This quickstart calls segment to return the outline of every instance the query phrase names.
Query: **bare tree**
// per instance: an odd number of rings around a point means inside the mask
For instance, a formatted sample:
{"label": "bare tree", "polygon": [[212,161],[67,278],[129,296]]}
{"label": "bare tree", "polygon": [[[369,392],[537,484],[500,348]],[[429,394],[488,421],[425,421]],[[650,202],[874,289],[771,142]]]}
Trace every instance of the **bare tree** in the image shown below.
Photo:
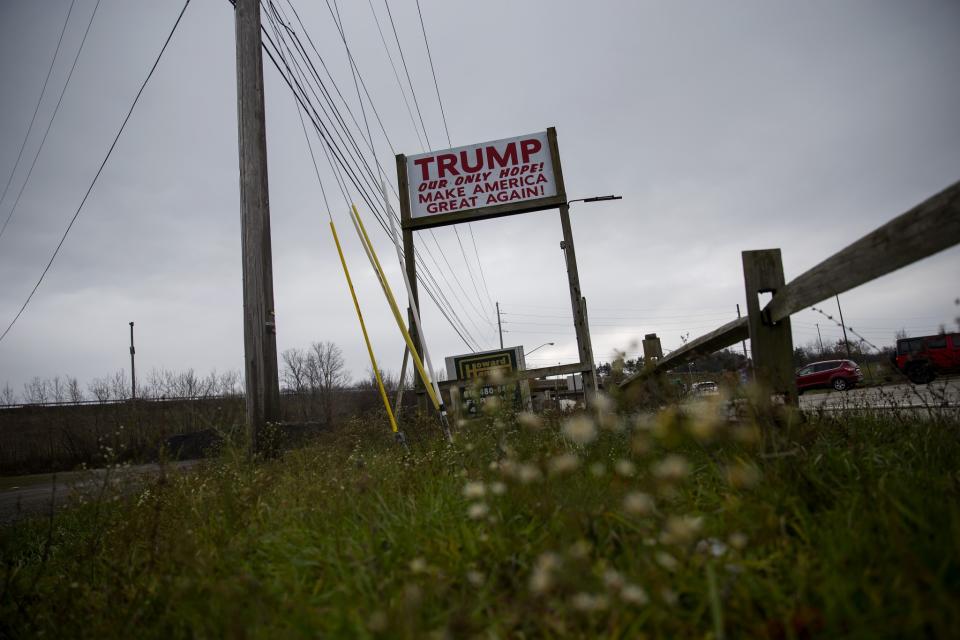
{"label": "bare tree", "polygon": [[111,386],[109,378],[96,378],[88,384],[87,388],[97,401],[102,403],[110,400],[111,394]]}
{"label": "bare tree", "polygon": [[68,376],[66,385],[67,395],[70,401],[76,403],[81,402],[85,399],[82,388],[80,386],[77,378]]}
{"label": "bare tree", "polygon": [[54,376],[49,386],[52,399],[54,402],[61,403],[65,402],[67,397],[67,386],[60,376]]}
{"label": "bare tree", "polygon": [[25,402],[33,404],[41,404],[47,402],[50,396],[50,389],[49,381],[35,376],[32,380],[24,385],[24,396]]}
{"label": "bare tree", "polygon": [[310,348],[307,358],[307,377],[311,390],[319,396],[324,417],[328,425],[332,423],[335,393],[349,383],[350,378],[345,369],[345,362],[341,349],[332,341],[314,342]]}
{"label": "bare tree", "polygon": [[117,400],[121,400],[129,398],[130,394],[130,385],[125,373],[124,368],[116,372],[109,381],[110,386],[111,396]]}
{"label": "bare tree", "polygon": [[9,406],[17,403],[17,398],[13,389],[7,381],[0,392],[0,404],[7,406]]}
{"label": "bare tree", "polygon": [[293,348],[289,348],[282,352],[281,359],[283,364],[282,379],[285,388],[295,393],[299,394],[305,391],[308,387],[308,364],[309,356],[303,349]]}
{"label": "bare tree", "polygon": [[218,381],[218,394],[222,396],[232,396],[242,392],[240,381],[240,376],[239,372],[235,370],[231,370],[220,374]]}

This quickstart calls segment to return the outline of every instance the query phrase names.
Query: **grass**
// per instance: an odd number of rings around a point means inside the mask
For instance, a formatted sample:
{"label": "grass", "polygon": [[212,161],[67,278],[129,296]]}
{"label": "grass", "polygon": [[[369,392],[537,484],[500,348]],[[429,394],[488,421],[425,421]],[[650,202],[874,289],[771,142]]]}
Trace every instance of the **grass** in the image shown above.
{"label": "grass", "polygon": [[463,428],[454,445],[412,433],[409,454],[391,443],[379,418],[357,421],[277,460],[250,463],[233,447],[189,476],[167,476],[140,488],[103,486],[52,518],[21,522],[3,531],[0,636],[145,637],[720,637],[947,637],[960,626],[960,447],[955,420],[912,422],[861,417],[803,423],[791,416],[731,424],[718,420],[710,405],[632,417],[491,417]]}

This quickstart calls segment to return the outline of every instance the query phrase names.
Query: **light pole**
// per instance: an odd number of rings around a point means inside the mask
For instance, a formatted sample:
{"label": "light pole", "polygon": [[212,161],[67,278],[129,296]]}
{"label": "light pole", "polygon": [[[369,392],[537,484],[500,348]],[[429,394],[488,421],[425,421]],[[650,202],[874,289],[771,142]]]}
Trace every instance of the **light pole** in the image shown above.
{"label": "light pole", "polygon": [[588,203],[623,199],[619,195],[605,195],[571,200],[563,203],[559,208],[563,237],[560,245],[564,253],[570,291],[574,324],[577,340],[579,363],[584,367],[582,372],[585,394],[585,404],[589,405],[586,390],[589,384],[596,393],[597,385],[591,338],[588,327],[585,300],[582,295],[581,291],[575,251],[569,213],[569,205],[574,202],[581,202]]}
{"label": "light pole", "polygon": [[530,351],[525,353],[525,357],[529,355],[535,351],[545,346],[552,346],[556,343],[552,342],[548,342],[541,345],[535,348]]}
{"label": "light pole", "polygon": [[135,365],[134,329],[134,321],[129,322],[130,330],[130,346],[129,350],[131,361],[131,399],[136,401],[136,388]]}

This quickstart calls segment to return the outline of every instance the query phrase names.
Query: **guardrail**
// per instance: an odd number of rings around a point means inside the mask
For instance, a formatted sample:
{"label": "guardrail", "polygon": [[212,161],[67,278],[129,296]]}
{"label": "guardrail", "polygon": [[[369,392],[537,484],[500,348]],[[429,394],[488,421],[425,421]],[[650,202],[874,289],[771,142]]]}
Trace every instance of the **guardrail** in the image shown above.
{"label": "guardrail", "polygon": [[[645,379],[684,364],[696,358],[735,344],[747,338],[751,340],[755,378],[774,393],[784,395],[791,404],[796,404],[797,397],[792,359],[793,347],[790,316],[803,309],[887,274],[960,243],[960,181],[942,191],[866,235],[789,282],[784,282],[780,249],[741,252],[747,303],[747,316],[731,322],[693,340],[620,383],[620,389],[629,389]],[[772,299],[761,310],[758,297],[759,293],[773,293]]]}

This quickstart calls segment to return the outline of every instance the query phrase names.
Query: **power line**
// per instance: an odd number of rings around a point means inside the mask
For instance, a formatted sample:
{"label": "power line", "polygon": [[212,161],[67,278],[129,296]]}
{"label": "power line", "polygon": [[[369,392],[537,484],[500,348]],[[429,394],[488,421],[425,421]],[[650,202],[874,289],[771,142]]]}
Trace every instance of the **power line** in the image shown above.
{"label": "power line", "polygon": [[[333,8],[330,7],[329,0],[327,0],[327,7],[337,27],[344,45],[351,67],[351,72],[355,86],[357,83],[357,77],[360,76],[359,68],[357,67],[348,43],[342,21],[337,6],[336,0],[334,0]],[[481,308],[483,307],[483,300],[479,293],[474,276],[473,276],[470,265],[465,252],[463,246],[459,233],[455,228],[454,230],[459,244],[461,253],[463,256],[466,268]],[[376,153],[373,147],[372,138],[370,134],[369,126],[367,123],[367,134],[369,141],[369,147],[379,169],[380,169],[381,175],[385,176],[383,169],[376,157]],[[450,268],[456,280],[460,283],[445,256],[442,249],[436,239],[435,233],[431,230],[431,235],[433,236],[438,249]],[[358,100],[365,123],[366,123],[366,115],[362,99],[359,94],[359,90],[357,88]],[[492,329],[492,324],[486,316],[484,311],[478,311],[475,307],[474,309],[487,323]],[[465,297],[472,307],[473,305],[468,294],[464,291]],[[388,57],[391,63],[391,67],[396,71],[395,67],[387,49]],[[376,18],[376,13],[373,14],[379,30],[379,22]],[[368,100],[373,104],[368,91],[367,93]],[[401,85],[401,92],[405,100],[405,94],[403,94]],[[413,92],[412,85],[411,83],[411,92]],[[336,15],[334,15],[334,10],[336,10]],[[448,143],[449,141],[449,131],[448,133]],[[382,30],[381,33],[381,40],[382,38]],[[418,115],[419,113],[419,106],[418,108]]]}
{"label": "power line", "polygon": [[[351,73],[355,86],[356,86],[358,80],[363,89],[369,103],[381,125],[381,126],[388,143],[393,151],[393,146],[390,142],[378,113],[375,105],[373,102],[361,72],[354,59],[348,43],[338,9],[335,0],[333,6],[331,7],[329,0],[327,0],[326,3],[328,10],[338,30],[340,36],[345,48],[351,68]],[[455,233],[456,233],[461,252],[464,258],[465,265],[466,265],[471,282],[477,295],[478,302],[480,303],[480,307],[483,307],[483,300],[479,293],[478,289],[467,258],[458,231],[454,229]],[[376,155],[369,129],[369,123],[366,127],[368,147],[373,158],[374,162],[377,166],[382,176],[385,176],[385,172]],[[454,278],[459,284],[459,280],[457,277],[445,255],[442,248],[437,241],[435,233],[431,230],[431,234],[439,251],[450,269]],[[337,92],[351,116],[354,124],[361,133],[361,138],[364,136],[360,126],[349,107],[349,105],[337,87]],[[394,69],[395,75],[399,84],[399,78],[396,74],[396,69],[389,52],[389,48],[386,47],[385,39],[382,36],[382,31],[379,27],[379,21],[376,16],[374,11],[374,17],[381,35],[381,40],[385,47],[392,68]],[[318,57],[327,74],[336,89],[336,84],[321,57],[314,46],[314,50]],[[358,95],[358,100],[365,123],[366,123],[366,115],[361,96],[359,94],[359,89],[357,89]],[[478,311],[475,306],[474,309],[487,323],[492,329],[492,324],[483,311]],[[312,39],[306,31],[306,27],[297,16],[301,27],[304,31],[306,36],[312,45]],[[298,35],[287,26],[286,31],[291,34],[294,39],[298,40]],[[341,125],[344,129],[350,139],[353,140],[352,136],[341,119]],[[470,306],[474,306],[468,294],[464,291],[465,298],[470,304]],[[290,0],[287,1],[295,15],[297,15],[297,13]],[[300,54],[302,58],[305,52],[301,46],[300,49]],[[317,81],[322,84],[317,74],[314,74]],[[372,168],[371,170],[367,164],[367,168],[372,178]],[[335,112],[337,107],[331,103],[330,105]],[[357,155],[362,157],[362,154],[357,147]],[[405,100],[405,95],[402,90],[402,83],[400,86],[401,92]],[[383,226],[386,232],[386,227],[381,220],[381,226]],[[294,59],[295,67],[300,65]],[[418,134],[419,139],[419,134],[414,123],[414,129]],[[426,247],[428,254],[430,253],[429,247]],[[411,83],[411,94],[414,91]],[[397,195],[395,187],[393,190],[395,195]],[[407,74],[408,82],[410,79],[409,74]],[[396,37],[396,30],[394,25],[394,32]],[[376,200],[376,196],[372,196],[372,199]],[[369,198],[365,200],[370,204]],[[397,39],[398,46],[399,48],[399,39]],[[308,64],[312,65],[308,59]],[[419,115],[419,105],[417,105]],[[424,134],[426,135],[426,130],[424,130]],[[375,192],[378,190],[374,189],[372,190]],[[488,301],[490,297],[488,292]],[[481,270],[482,272],[482,265],[480,265]],[[371,9],[373,8],[370,2]],[[366,164],[365,159],[363,164]],[[270,4],[272,7],[272,0]],[[391,16],[391,23],[392,21],[392,14]],[[354,146],[356,147],[355,141]],[[315,91],[314,94],[316,98]]]}
{"label": "power line", "polygon": [[20,188],[16,199],[0,231],[0,237],[2,237],[3,233],[17,208],[26,187],[29,182],[37,162],[53,123],[59,111],[62,101],[70,82],[82,51],[101,0],[97,0],[85,30],[80,44],[63,87],[59,96],[58,100],[30,166],[25,179]]}
{"label": "power line", "polygon": [[0,342],[4,339],[22,314],[45,277],[59,252],[108,161],[142,94],[158,65],[161,58],[172,38],[191,0],[186,1],[146,77],[140,87],[121,125],[106,154],[68,225],[40,277],[18,312],[0,337]]}
{"label": "power line", "polygon": [[[272,62],[289,86],[300,105],[306,112],[319,136],[324,143],[325,153],[327,149],[337,158],[337,163],[341,165],[350,181],[357,188],[358,192],[373,212],[381,226],[386,230],[386,226],[381,214],[376,197],[371,198],[368,189],[372,188],[367,184],[366,188],[361,184],[365,181],[359,179],[359,178],[346,160],[347,155],[353,155],[349,153],[345,155],[332,140],[326,127],[319,119],[319,115],[313,107],[302,85],[296,76],[297,74],[291,68],[290,64],[277,44],[264,29],[264,34],[267,40],[264,44],[264,48]],[[424,284],[425,288],[430,296],[438,306],[438,308],[451,325],[472,351],[475,347],[462,335],[461,328],[469,335],[459,320],[460,327],[457,326],[457,322],[452,319],[436,296],[424,282],[424,280],[421,276],[420,281]],[[284,33],[288,34],[293,40],[298,40],[296,33],[286,25],[284,25]],[[307,57],[308,64],[312,66],[302,46],[297,47],[301,57]],[[339,121],[348,137],[352,139],[352,134],[345,128],[345,124],[341,117]],[[293,65],[300,71],[300,75],[306,77],[298,62],[294,58]],[[268,20],[274,21],[279,19],[274,14],[268,13]],[[364,164],[367,163],[363,159],[358,147],[354,144],[354,148]],[[285,68],[287,69],[286,74],[280,66],[277,57],[281,59]],[[275,57],[268,46],[268,42],[278,56]],[[331,109],[336,112],[337,106],[330,102]],[[335,174],[339,176],[339,173],[332,164],[331,167]],[[371,169],[366,165],[369,175],[373,177]],[[332,82],[333,82],[332,76],[329,75],[329,70],[324,66],[326,71]],[[285,47],[292,57],[293,55],[286,43]],[[357,69],[361,84],[363,84],[362,76]],[[315,80],[321,82],[318,75],[314,73]],[[354,124],[359,127],[355,118],[353,118]],[[280,32],[274,22],[275,31]],[[447,304],[451,312],[454,309]],[[291,5],[291,9],[295,12],[295,8]],[[338,94],[342,98],[342,94],[337,90]],[[341,185],[341,191],[346,186]],[[311,90],[316,98],[316,93]],[[329,92],[324,94],[329,97]],[[345,200],[347,200],[346,194],[344,193]],[[349,113],[349,105],[346,105]],[[323,66],[322,57],[320,60]],[[332,118],[330,122],[335,122]],[[342,182],[338,178],[338,183]],[[440,297],[442,300],[442,293]],[[330,118],[329,114],[326,115]]]}
{"label": "power line", "polygon": [[[445,132],[449,147],[453,147],[452,141],[439,88],[438,80],[425,26],[423,15],[420,4],[420,0],[415,0],[426,50],[440,110]],[[491,311],[494,305],[487,283],[482,263],[477,246],[472,224],[468,222],[467,226],[470,234],[475,256],[479,269],[488,304]],[[469,274],[470,267],[466,257],[459,234],[454,227]],[[476,289],[476,283],[471,273],[471,279]],[[477,290],[478,299],[480,297]]]}
{"label": "power line", "polygon": [[[338,19],[338,14],[334,12],[334,7],[331,8],[328,1],[328,9],[339,31],[344,43],[347,54],[351,61],[351,73],[355,72],[354,79],[355,85],[359,78],[360,84],[364,87],[364,91],[370,104],[378,118],[378,122],[380,120],[379,115],[366,87],[366,84],[363,79],[362,73],[356,65],[349,48],[349,44],[346,40],[345,34],[342,23]],[[375,189],[372,189],[370,184],[368,183],[366,189],[363,188],[355,180],[351,179],[352,181],[361,193],[361,195],[374,212],[385,231],[386,231],[386,225],[378,212],[379,207],[378,196],[370,196],[370,191],[365,190],[367,189],[371,189],[371,191],[379,191]],[[321,91],[325,96],[332,111],[336,114],[338,107],[332,102],[328,91],[325,90],[322,85],[323,83],[316,71],[305,50],[301,45],[293,47],[297,50],[300,57],[305,59],[307,65],[313,69],[313,78],[321,86]],[[347,135],[352,143],[356,156],[360,158],[367,170],[367,174],[370,178],[375,180],[372,169],[370,168],[356,144],[353,137],[342,118],[338,116],[337,122]],[[360,130],[360,126],[349,107],[342,94],[337,87],[335,82],[332,77],[322,58],[317,51],[315,47],[313,47],[315,52],[320,60],[321,66],[323,66],[329,78],[348,111],[355,126]],[[382,175],[384,175],[384,171],[378,160],[374,149],[372,145],[372,139],[370,139],[367,145],[376,164]],[[297,34],[293,29],[286,25],[283,25],[285,33],[294,41],[295,45],[299,42],[299,38]],[[292,63],[300,72],[300,76],[306,81],[305,75],[303,71],[289,47],[285,45],[285,47],[293,58]],[[272,19],[279,20],[282,24],[282,17],[281,19],[271,1],[269,4],[273,11],[272,15],[267,16]],[[312,43],[312,39],[298,16],[298,21],[302,29],[304,29],[306,38]],[[295,84],[297,85],[305,100],[310,102],[298,80]],[[278,51],[278,56],[280,56],[283,61],[285,66],[290,67],[290,66],[282,52]],[[335,126],[333,131],[337,132],[337,135],[343,143],[343,137]],[[325,114],[332,123],[335,121],[325,109],[324,110]],[[296,10],[288,0],[288,3],[296,16]],[[384,134],[387,138],[388,144],[391,144],[384,128]],[[431,255],[429,247],[425,246],[428,255]],[[367,137],[370,138],[369,127],[367,129]],[[316,92],[311,88],[311,92],[317,97]],[[375,207],[372,201],[370,200],[377,201],[377,205]],[[362,98],[360,102],[361,109],[363,109]],[[438,249],[443,253],[443,249],[438,245]],[[448,304],[449,309],[453,312],[453,308]],[[395,196],[396,194],[396,188],[393,189]],[[342,158],[338,157],[338,162],[340,162]],[[352,174],[352,169],[347,173]],[[366,178],[361,182],[367,182]],[[461,322],[461,328],[465,329]],[[276,47],[276,42],[272,45]],[[323,138],[322,132],[320,137]],[[418,279],[422,281],[422,277]],[[436,282],[434,282],[434,286],[436,286]],[[467,296],[468,302],[469,300],[469,296]],[[382,120],[381,122],[381,129],[382,127]],[[310,86],[309,82],[306,83]],[[422,257],[420,261],[422,262]]]}
{"label": "power line", "polygon": [[[413,104],[417,111],[417,116],[420,120],[420,125],[423,129],[423,135],[427,142],[427,149],[433,151],[433,146],[430,142],[430,135],[427,131],[427,128],[423,121],[423,113],[420,109],[420,103],[417,99],[417,93],[413,85],[413,81],[410,77],[410,70],[407,64],[406,56],[403,55],[403,45],[400,44],[400,37],[397,31],[397,26],[393,19],[393,14],[390,10],[390,5],[387,0],[383,0],[383,4],[387,9],[387,15],[390,20],[390,25],[393,31],[393,36],[397,43],[397,49],[400,53],[400,61],[403,66],[403,71],[407,79],[407,83],[410,87],[410,95],[413,96]],[[463,255],[463,261],[467,268],[467,274],[470,278],[471,282],[476,290],[476,281],[470,269],[470,264],[467,258],[467,255],[463,248],[463,242],[460,237],[460,232],[455,225],[453,231],[457,238],[457,242],[460,246],[460,251]],[[480,303],[481,308],[483,305],[483,300],[478,289],[477,291],[477,299]],[[485,317],[488,312],[478,312],[479,315],[489,322],[489,318]],[[450,139],[449,132],[447,130],[447,138],[448,144]],[[446,119],[444,116],[444,126],[446,126]],[[433,229],[429,232],[433,235]],[[436,236],[434,236],[434,242],[436,242]],[[437,246],[439,249],[439,242]]]}
{"label": "power line", "polygon": [[397,70],[385,38],[377,15],[373,5],[372,0],[367,0],[375,21],[380,38],[389,61],[411,122],[422,151],[424,150],[424,144],[416,125],[414,118]]}
{"label": "power line", "polygon": [[420,0],[416,0],[416,4],[428,57],[440,109],[449,148],[452,146],[451,138],[439,89],[437,77],[428,40],[423,17],[420,5]]}
{"label": "power line", "polygon": [[424,124],[423,118],[405,59],[402,47],[400,43],[395,23],[392,16],[389,5],[388,0],[384,0],[384,4],[386,8],[391,26],[394,34],[401,60],[410,89],[418,116],[423,129],[428,149],[433,149],[429,139],[429,135]]}
{"label": "power line", "polygon": [[[75,0],[71,0],[71,3],[58,39],[54,54],[44,80],[40,94],[15,162],[0,198],[0,205],[5,198],[16,171],[20,163],[25,146],[33,127],[54,66],[60,50],[64,35],[70,19],[75,2]],[[6,223],[2,228],[6,229]],[[0,230],[0,236],[2,236],[2,230]]]}

